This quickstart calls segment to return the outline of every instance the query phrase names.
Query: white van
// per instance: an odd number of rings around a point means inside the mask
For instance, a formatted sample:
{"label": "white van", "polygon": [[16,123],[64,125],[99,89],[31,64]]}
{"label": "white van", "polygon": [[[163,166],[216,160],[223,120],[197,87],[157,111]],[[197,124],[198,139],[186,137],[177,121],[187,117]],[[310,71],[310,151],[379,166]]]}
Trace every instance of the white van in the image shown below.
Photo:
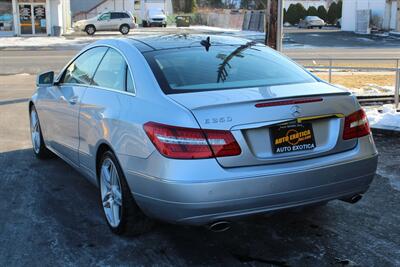
{"label": "white van", "polygon": [[168,5],[168,0],[135,0],[134,14],[142,19],[142,26],[144,27],[157,26],[162,27],[166,27],[167,23],[167,19]]}

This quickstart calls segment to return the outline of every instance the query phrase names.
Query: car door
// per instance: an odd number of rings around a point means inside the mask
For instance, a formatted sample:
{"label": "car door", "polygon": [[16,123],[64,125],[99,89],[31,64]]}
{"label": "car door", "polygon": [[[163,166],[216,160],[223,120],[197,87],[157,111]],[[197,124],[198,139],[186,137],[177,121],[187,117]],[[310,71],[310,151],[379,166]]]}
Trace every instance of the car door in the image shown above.
{"label": "car door", "polygon": [[87,87],[91,82],[92,78],[97,67],[108,48],[104,47],[97,47],[85,51],[70,64],[63,73],[58,85],[51,88],[54,105],[50,105],[51,126],[51,147],[64,157],[64,158],[77,165],[79,164],[78,152],[79,142],[79,130],[78,126],[80,103]]}
{"label": "car door", "polygon": [[99,140],[106,140],[117,152],[124,142],[121,142],[126,134],[119,135],[120,132],[124,132],[124,126],[120,120],[121,112],[125,97],[132,97],[135,91],[131,74],[124,58],[117,50],[110,48],[109,49],[99,65],[92,80],[92,85],[88,87],[83,98],[80,112],[79,127],[80,136],[79,155],[81,169],[87,173],[89,177],[95,177],[96,150]]}
{"label": "car door", "polygon": [[96,26],[96,29],[100,31],[105,30],[110,30],[111,17],[111,13],[109,12],[102,14],[99,18],[95,26]]}
{"label": "car door", "polygon": [[111,16],[110,25],[111,30],[119,30],[119,28],[122,23],[122,17],[123,15],[119,12],[111,12]]}

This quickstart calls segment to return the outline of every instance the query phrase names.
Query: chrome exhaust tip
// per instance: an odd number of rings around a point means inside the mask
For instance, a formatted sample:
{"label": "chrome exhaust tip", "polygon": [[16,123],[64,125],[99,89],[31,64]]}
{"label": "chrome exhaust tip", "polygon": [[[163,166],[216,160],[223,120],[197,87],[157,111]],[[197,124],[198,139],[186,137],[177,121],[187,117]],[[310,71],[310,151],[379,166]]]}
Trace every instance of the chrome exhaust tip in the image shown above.
{"label": "chrome exhaust tip", "polygon": [[354,195],[352,197],[344,199],[340,199],[343,201],[351,204],[355,204],[356,203],[362,199],[362,195],[358,194]]}
{"label": "chrome exhaust tip", "polygon": [[231,226],[230,222],[224,221],[217,221],[219,222],[212,223],[208,228],[210,231],[215,232],[223,232],[228,230],[232,227]]}

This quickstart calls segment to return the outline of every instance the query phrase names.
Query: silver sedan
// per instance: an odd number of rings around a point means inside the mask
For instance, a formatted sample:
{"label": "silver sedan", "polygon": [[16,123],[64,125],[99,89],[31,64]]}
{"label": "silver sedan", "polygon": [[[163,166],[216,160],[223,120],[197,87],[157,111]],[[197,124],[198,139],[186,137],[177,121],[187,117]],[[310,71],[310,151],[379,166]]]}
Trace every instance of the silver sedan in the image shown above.
{"label": "silver sedan", "polygon": [[320,204],[337,198],[354,204],[366,192],[374,176],[377,165],[377,154],[366,116],[355,97],[347,91],[330,85],[314,76],[284,56],[262,45],[244,39],[216,36],[188,35],[169,35],[137,39],[122,39],[98,41],[85,48],[65,66],[57,77],[52,71],[38,75],[37,88],[29,103],[33,149],[38,158],[43,159],[55,154],[75,168],[99,188],[99,198],[107,223],[114,233],[121,234],[127,231],[141,233],[151,226],[150,217],[173,223],[210,226],[215,231],[227,230],[230,221],[246,216],[304,206]]}

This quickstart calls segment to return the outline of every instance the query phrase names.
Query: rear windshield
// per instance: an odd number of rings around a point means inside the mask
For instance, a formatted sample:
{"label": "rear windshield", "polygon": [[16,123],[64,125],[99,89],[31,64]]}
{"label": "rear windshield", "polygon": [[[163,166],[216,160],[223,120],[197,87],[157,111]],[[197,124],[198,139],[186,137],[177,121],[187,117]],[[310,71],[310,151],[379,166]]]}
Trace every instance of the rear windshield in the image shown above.
{"label": "rear windshield", "polygon": [[161,87],[166,94],[213,90],[218,90],[278,85],[300,83],[315,82],[316,80],[308,73],[300,67],[288,59],[276,52],[262,45],[257,45],[253,43],[249,43],[241,46],[211,46],[208,51],[203,47],[197,47],[173,49],[162,50],[146,53],[145,56],[155,75]]}

